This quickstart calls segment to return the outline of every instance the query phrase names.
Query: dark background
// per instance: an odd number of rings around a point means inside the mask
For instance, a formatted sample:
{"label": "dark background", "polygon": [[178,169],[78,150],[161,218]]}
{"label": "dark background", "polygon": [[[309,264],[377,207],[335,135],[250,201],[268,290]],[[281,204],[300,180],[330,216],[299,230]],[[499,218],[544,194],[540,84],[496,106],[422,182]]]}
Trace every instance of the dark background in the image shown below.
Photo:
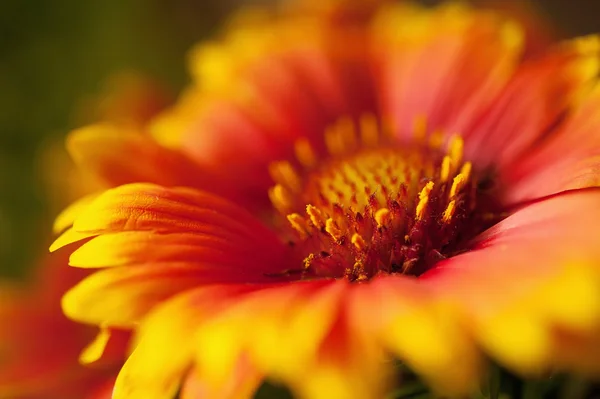
{"label": "dark background", "polygon": [[[54,211],[48,208],[38,160],[41,152],[49,143],[59,140],[78,123],[72,113],[81,99],[98,93],[107,77],[122,70],[140,71],[155,78],[175,95],[187,80],[185,58],[187,49],[198,40],[209,36],[236,4],[236,0],[114,0],[92,1],[68,0],[2,0],[0,7],[0,275],[19,276],[29,267],[46,244]],[[541,0],[533,2],[564,38],[600,31],[600,3],[592,0]],[[508,3],[524,0],[504,0]]]}

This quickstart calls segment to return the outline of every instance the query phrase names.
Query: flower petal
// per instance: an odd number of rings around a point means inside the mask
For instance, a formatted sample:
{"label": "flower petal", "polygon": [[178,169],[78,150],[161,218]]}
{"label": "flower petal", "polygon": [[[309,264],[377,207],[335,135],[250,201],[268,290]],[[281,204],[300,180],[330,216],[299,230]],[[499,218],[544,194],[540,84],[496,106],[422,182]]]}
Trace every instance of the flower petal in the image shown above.
{"label": "flower petal", "polygon": [[194,342],[193,337],[199,321],[206,319],[235,297],[255,288],[247,285],[225,285],[198,288],[180,295],[156,308],[144,321],[138,330],[137,344],[136,348],[123,367],[117,379],[113,396],[114,399],[171,399],[180,386],[182,379],[192,362]]}
{"label": "flower petal", "polygon": [[[479,341],[501,362],[526,375],[539,374],[554,368],[564,368],[569,365],[556,362],[560,347],[553,331],[557,328],[565,331],[578,332],[595,331],[600,325],[600,249],[593,229],[600,223],[600,191],[570,193],[533,204],[518,211],[480,236],[473,251],[440,262],[436,268],[421,277],[443,301],[457,306],[471,324]],[[598,364],[598,357],[593,362],[588,357],[587,362]]]}
{"label": "flower petal", "polygon": [[293,155],[293,142],[301,137],[306,137],[322,148],[322,135],[326,127],[342,116],[356,116],[364,112],[375,112],[376,106],[366,60],[366,30],[333,26],[321,19],[296,17],[272,18],[264,13],[260,13],[261,18],[245,18],[243,23],[232,24],[229,31],[222,40],[196,47],[191,55],[191,69],[196,78],[196,86],[188,90],[177,105],[157,119],[150,129],[161,143],[180,149],[206,168],[217,167],[222,179],[237,187],[246,196],[267,203],[266,191],[272,183],[267,172],[267,165],[274,160],[288,158]]}
{"label": "flower petal", "polygon": [[140,321],[143,316],[156,305],[177,293],[207,282],[207,278],[187,264],[150,264],[128,267],[105,269],[92,274],[67,292],[62,301],[64,313],[69,317],[80,322],[126,328],[130,328]]}
{"label": "flower petal", "polygon": [[77,164],[84,170],[92,172],[110,187],[135,182],[149,182],[166,185],[187,185],[192,187],[207,186],[215,186],[216,181],[210,181],[208,172],[200,169],[182,154],[162,147],[149,137],[134,131],[106,124],[99,124],[82,128],[71,133],[67,140],[67,146],[71,155]]}
{"label": "flower petal", "polygon": [[212,389],[202,380],[202,376],[197,370],[193,369],[189,371],[181,389],[180,394],[181,399],[196,399],[201,398],[208,399],[212,398],[217,399],[252,399],[262,380],[262,375],[257,372],[245,359],[241,359],[236,366],[225,386],[213,388]]}
{"label": "flower petal", "polygon": [[590,91],[598,74],[600,64],[599,60],[600,40],[596,37],[586,37],[563,43],[544,57],[524,63],[488,109],[474,123],[462,129],[465,139],[465,157],[474,161],[477,166],[482,168],[489,164],[501,168],[514,161],[552,128],[567,111],[575,105],[582,95]]}
{"label": "flower petal", "polygon": [[375,43],[381,76],[380,85],[384,115],[390,115],[403,138],[410,139],[413,132],[413,125],[418,117],[426,117],[431,130],[443,129],[451,134],[462,132],[467,123],[471,122],[491,103],[513,73],[522,49],[522,32],[518,26],[492,13],[477,12],[457,3],[449,3],[432,10],[408,4],[401,4],[383,9],[375,23]]}
{"label": "flower petal", "polygon": [[596,85],[592,93],[586,97],[555,135],[549,137],[542,146],[538,148],[516,165],[504,171],[502,178],[507,189],[507,201],[512,203],[524,201],[554,194],[567,190],[600,186],[600,127],[600,114],[598,110],[600,106],[600,86]]}
{"label": "flower petal", "polygon": [[83,197],[74,202],[62,211],[56,218],[53,227],[54,233],[61,233],[72,226],[73,223],[76,218],[100,193],[94,193]]}
{"label": "flower petal", "polygon": [[121,330],[105,327],[101,327],[99,332],[95,339],[83,350],[79,357],[79,362],[83,365],[95,364],[96,365],[116,365],[120,366],[124,361],[129,348],[128,347],[131,336],[131,332],[127,330]]}
{"label": "flower petal", "polygon": [[230,276],[233,279],[251,281],[268,278],[265,274],[281,272],[282,246],[260,247],[251,242],[221,237],[217,234],[195,233],[170,233],[158,234],[153,231],[126,231],[115,233],[104,234],[90,240],[72,253],[69,264],[76,267],[91,268],[130,266],[155,263],[162,264],[188,264],[207,276],[211,272]]}
{"label": "flower petal", "polygon": [[[294,392],[305,398],[321,398],[325,391],[330,398],[380,398],[384,386],[386,366],[382,361],[381,351],[374,340],[361,333],[360,325],[355,325],[350,321],[355,319],[344,310],[343,302],[351,287],[346,281],[315,281],[282,285],[250,293],[240,300],[231,304],[213,319],[198,327],[198,342],[196,359],[199,372],[211,383],[219,386],[225,381],[233,366],[240,357],[246,356],[266,375],[291,387]],[[253,328],[249,331],[243,327],[251,324]]]}
{"label": "flower petal", "polygon": [[137,183],[118,187],[105,192],[97,198],[78,215],[73,226],[73,231],[79,234],[90,236],[102,233],[151,230],[158,233],[171,232],[186,232],[211,234],[238,242],[246,240],[255,244],[261,243],[275,249],[279,244],[278,238],[258,220],[245,210],[226,200],[211,194],[186,188],[167,188],[150,184]]}
{"label": "flower petal", "polygon": [[377,337],[382,341],[382,345],[390,351],[413,370],[427,380],[435,390],[441,393],[460,396],[471,392],[480,379],[481,359],[474,345],[459,327],[446,308],[431,301],[432,295],[417,280],[400,276],[383,276],[368,284],[355,288],[352,300],[352,314],[357,316],[357,321],[368,327],[370,339]]}

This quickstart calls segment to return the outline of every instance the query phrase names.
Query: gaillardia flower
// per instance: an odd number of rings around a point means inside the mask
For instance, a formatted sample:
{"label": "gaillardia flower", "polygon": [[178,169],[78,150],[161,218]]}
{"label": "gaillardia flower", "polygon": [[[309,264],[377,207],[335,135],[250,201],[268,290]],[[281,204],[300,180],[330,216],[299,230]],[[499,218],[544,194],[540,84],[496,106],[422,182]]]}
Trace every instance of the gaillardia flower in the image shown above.
{"label": "gaillardia flower", "polygon": [[397,358],[446,396],[469,394],[480,380],[485,355],[524,377],[565,370],[599,375],[600,251],[596,242],[600,213],[599,173],[600,147],[597,82],[599,41],[595,36],[561,43],[536,56],[522,56],[527,37],[516,23],[492,12],[478,11],[454,3],[431,9],[410,5],[382,5],[379,10],[324,18],[317,13],[270,16],[252,12],[234,23],[222,41],[200,45],[190,57],[196,81],[175,106],[149,124],[153,137],[135,133],[106,134],[111,128],[99,124],[73,133],[68,144],[76,160],[116,187],[75,204],[59,217],[56,229],[66,229],[51,249],[80,242],[70,258],[71,266],[98,269],[64,296],[63,307],[67,315],[82,322],[136,330],[136,347],[118,376],[114,398],[172,398],[179,390],[181,397],[248,397],[262,377],[282,382],[303,398],[378,398],[394,382],[393,359]]}

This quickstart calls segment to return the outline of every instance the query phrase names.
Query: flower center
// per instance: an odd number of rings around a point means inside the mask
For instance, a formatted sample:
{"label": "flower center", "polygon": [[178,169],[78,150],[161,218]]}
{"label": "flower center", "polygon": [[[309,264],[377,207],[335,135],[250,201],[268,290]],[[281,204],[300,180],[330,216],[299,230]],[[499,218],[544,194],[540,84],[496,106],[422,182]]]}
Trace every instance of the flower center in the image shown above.
{"label": "flower center", "polygon": [[443,136],[437,133],[426,139],[424,122],[415,123],[415,141],[409,145],[398,143],[388,129],[382,129],[374,116],[366,115],[361,118],[356,128],[351,120],[343,119],[326,131],[324,136],[327,156],[321,158],[306,139],[299,140],[295,146],[297,162],[280,161],[270,165],[270,172],[276,184],[269,192],[272,203],[279,213],[287,219],[284,230],[301,261],[300,267],[287,273],[298,272],[307,278],[326,277],[345,277],[352,281],[364,281],[380,273],[399,273],[418,276],[426,271],[436,262],[452,252],[468,230],[465,226],[473,222],[476,211],[476,189],[470,163],[462,160],[463,139],[457,136],[450,139],[446,147],[442,149]]}

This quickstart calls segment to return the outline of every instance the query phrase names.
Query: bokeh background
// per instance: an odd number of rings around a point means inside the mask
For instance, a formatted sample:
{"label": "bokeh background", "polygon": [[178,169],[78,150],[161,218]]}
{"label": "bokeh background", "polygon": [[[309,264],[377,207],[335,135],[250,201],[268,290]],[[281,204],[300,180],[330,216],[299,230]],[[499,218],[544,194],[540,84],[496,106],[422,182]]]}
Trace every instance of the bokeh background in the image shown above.
{"label": "bokeh background", "polygon": [[[174,97],[187,81],[186,52],[195,42],[213,35],[228,14],[242,2],[234,0],[114,0],[92,1],[68,0],[1,0],[0,5],[0,276],[23,277],[48,241],[51,223],[57,210],[49,198],[61,193],[49,193],[45,180],[52,169],[52,155],[47,153],[47,147],[62,140],[65,134],[82,123],[82,110],[88,100],[104,92],[107,78],[126,71],[135,71],[153,79]],[[600,2],[588,0],[532,0],[544,19],[554,26],[559,36],[568,37],[600,31]],[[500,3],[522,2],[527,0],[494,0]],[[254,1],[252,3],[266,3],[270,0]]]}

